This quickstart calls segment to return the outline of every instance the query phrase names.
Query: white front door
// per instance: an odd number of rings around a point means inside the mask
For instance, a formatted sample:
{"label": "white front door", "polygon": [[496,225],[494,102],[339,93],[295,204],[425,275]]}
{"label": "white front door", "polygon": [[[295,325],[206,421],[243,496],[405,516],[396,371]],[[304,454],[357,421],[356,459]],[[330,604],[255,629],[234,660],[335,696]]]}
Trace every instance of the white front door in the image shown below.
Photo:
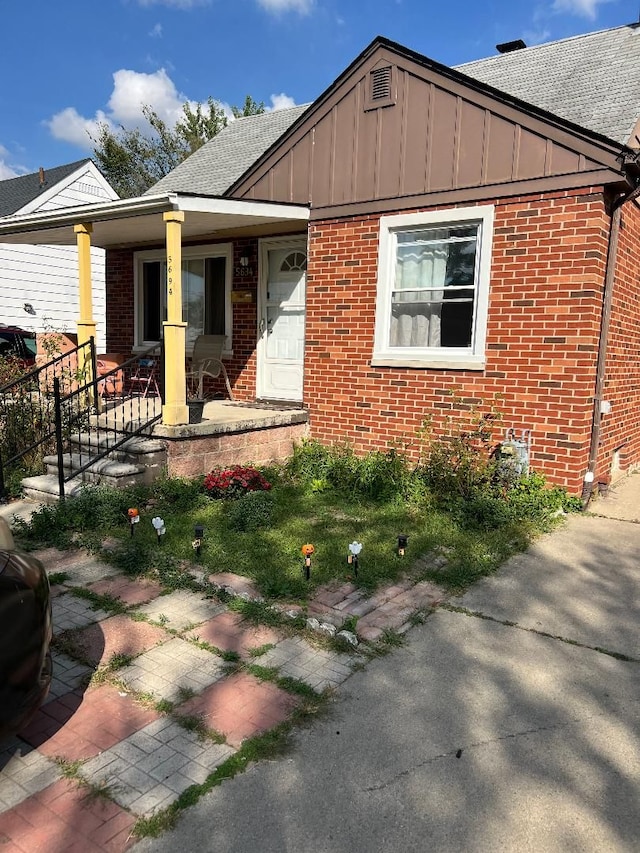
{"label": "white front door", "polygon": [[264,240],[261,245],[261,289],[259,307],[258,372],[258,398],[302,402],[305,316],[306,272],[306,241],[288,241]]}

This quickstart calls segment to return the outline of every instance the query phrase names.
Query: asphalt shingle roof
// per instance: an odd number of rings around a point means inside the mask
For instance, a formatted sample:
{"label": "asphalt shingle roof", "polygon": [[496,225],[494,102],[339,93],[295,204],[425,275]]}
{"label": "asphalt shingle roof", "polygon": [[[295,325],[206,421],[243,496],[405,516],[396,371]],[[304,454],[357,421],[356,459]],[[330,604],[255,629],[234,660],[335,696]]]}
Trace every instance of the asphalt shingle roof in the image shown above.
{"label": "asphalt shingle roof", "polygon": [[278,139],[310,105],[302,105],[281,110],[235,119],[228,126],[149,189],[146,194],[170,192],[188,192],[217,196],[221,195]]}
{"label": "asphalt shingle roof", "polygon": [[85,164],[90,160],[86,158],[72,163],[44,170],[45,182],[41,187],[40,183],[39,172],[32,173],[0,181],[0,217],[12,215],[16,213],[36,198],[43,192],[49,189]]}
{"label": "asphalt shingle roof", "polygon": [[[640,147],[640,141],[629,141],[640,114],[640,23],[533,46],[456,66],[454,70],[545,111],[619,143]],[[147,194],[162,192],[189,192],[220,197],[311,105],[302,106],[236,119],[221,132],[148,190]]]}
{"label": "asphalt shingle roof", "polygon": [[[640,114],[640,23],[615,28],[530,47],[456,66],[455,70],[589,130],[605,136],[622,144],[627,144]],[[640,141],[631,141],[632,147],[640,147]]]}

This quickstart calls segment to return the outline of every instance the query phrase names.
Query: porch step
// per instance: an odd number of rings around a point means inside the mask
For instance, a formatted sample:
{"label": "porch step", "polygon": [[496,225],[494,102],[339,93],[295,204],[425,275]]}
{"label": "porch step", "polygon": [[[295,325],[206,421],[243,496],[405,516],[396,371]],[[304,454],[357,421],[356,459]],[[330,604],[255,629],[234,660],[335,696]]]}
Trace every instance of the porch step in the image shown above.
{"label": "porch step", "polygon": [[[166,467],[167,461],[166,443],[162,441],[141,436],[134,436],[126,441],[115,450],[109,452],[108,458],[119,462],[133,464],[143,471],[143,477],[137,481],[148,485],[160,476]],[[72,438],[72,452],[85,454],[93,452],[97,455],[107,449],[113,441],[113,436],[97,435],[88,432]]]}
{"label": "porch step", "polygon": [[[144,481],[144,467],[130,463],[115,460],[108,457],[104,457],[94,462],[78,476],[85,482],[99,483],[119,487],[123,487],[140,483]],[[63,455],[63,466],[66,471],[74,471],[87,464],[90,458],[87,454],[68,453]],[[53,455],[43,458],[49,475],[57,476],[58,465],[57,456]]]}
{"label": "porch step", "polygon": [[[57,475],[46,474],[42,475],[24,478],[22,482],[23,491],[25,496],[33,500],[46,504],[54,504],[58,502],[60,494]],[[64,489],[65,497],[74,497],[78,495],[82,487],[86,485],[80,477],[76,477],[64,484]]]}

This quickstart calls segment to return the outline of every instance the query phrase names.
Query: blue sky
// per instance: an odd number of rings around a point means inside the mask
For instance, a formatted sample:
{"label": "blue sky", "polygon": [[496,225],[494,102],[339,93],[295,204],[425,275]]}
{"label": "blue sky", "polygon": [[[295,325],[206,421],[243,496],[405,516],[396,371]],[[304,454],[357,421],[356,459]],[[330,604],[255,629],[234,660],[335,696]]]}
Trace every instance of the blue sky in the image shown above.
{"label": "blue sky", "polygon": [[640,0],[375,0],[57,0],[9,0],[0,11],[3,33],[3,78],[0,87],[0,179],[47,168],[92,155],[89,133],[98,120],[114,125],[143,126],[140,104],[150,103],[166,121],[175,120],[184,101],[205,101],[209,95],[225,105],[241,104],[248,93],[271,108],[306,103],[316,98],[377,35],[383,35],[444,64],[453,65],[495,54],[495,44],[521,37],[531,45],[637,21]]}

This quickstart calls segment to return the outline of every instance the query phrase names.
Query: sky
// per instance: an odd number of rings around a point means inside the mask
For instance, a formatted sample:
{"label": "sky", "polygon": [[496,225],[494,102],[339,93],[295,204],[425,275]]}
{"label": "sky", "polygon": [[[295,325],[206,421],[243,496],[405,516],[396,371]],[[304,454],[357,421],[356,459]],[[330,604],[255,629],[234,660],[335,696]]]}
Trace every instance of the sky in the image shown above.
{"label": "sky", "polygon": [[146,129],[140,107],[149,103],[166,122],[175,122],[185,101],[205,102],[209,95],[225,107],[242,104],[247,94],[271,110],[310,102],[320,95],[378,34],[449,66],[496,54],[495,44],[521,38],[531,45],[636,22],[640,13],[640,0],[55,0],[0,0],[0,24],[3,34],[3,72],[0,84],[0,180],[60,165],[93,155],[91,137],[98,123]]}

